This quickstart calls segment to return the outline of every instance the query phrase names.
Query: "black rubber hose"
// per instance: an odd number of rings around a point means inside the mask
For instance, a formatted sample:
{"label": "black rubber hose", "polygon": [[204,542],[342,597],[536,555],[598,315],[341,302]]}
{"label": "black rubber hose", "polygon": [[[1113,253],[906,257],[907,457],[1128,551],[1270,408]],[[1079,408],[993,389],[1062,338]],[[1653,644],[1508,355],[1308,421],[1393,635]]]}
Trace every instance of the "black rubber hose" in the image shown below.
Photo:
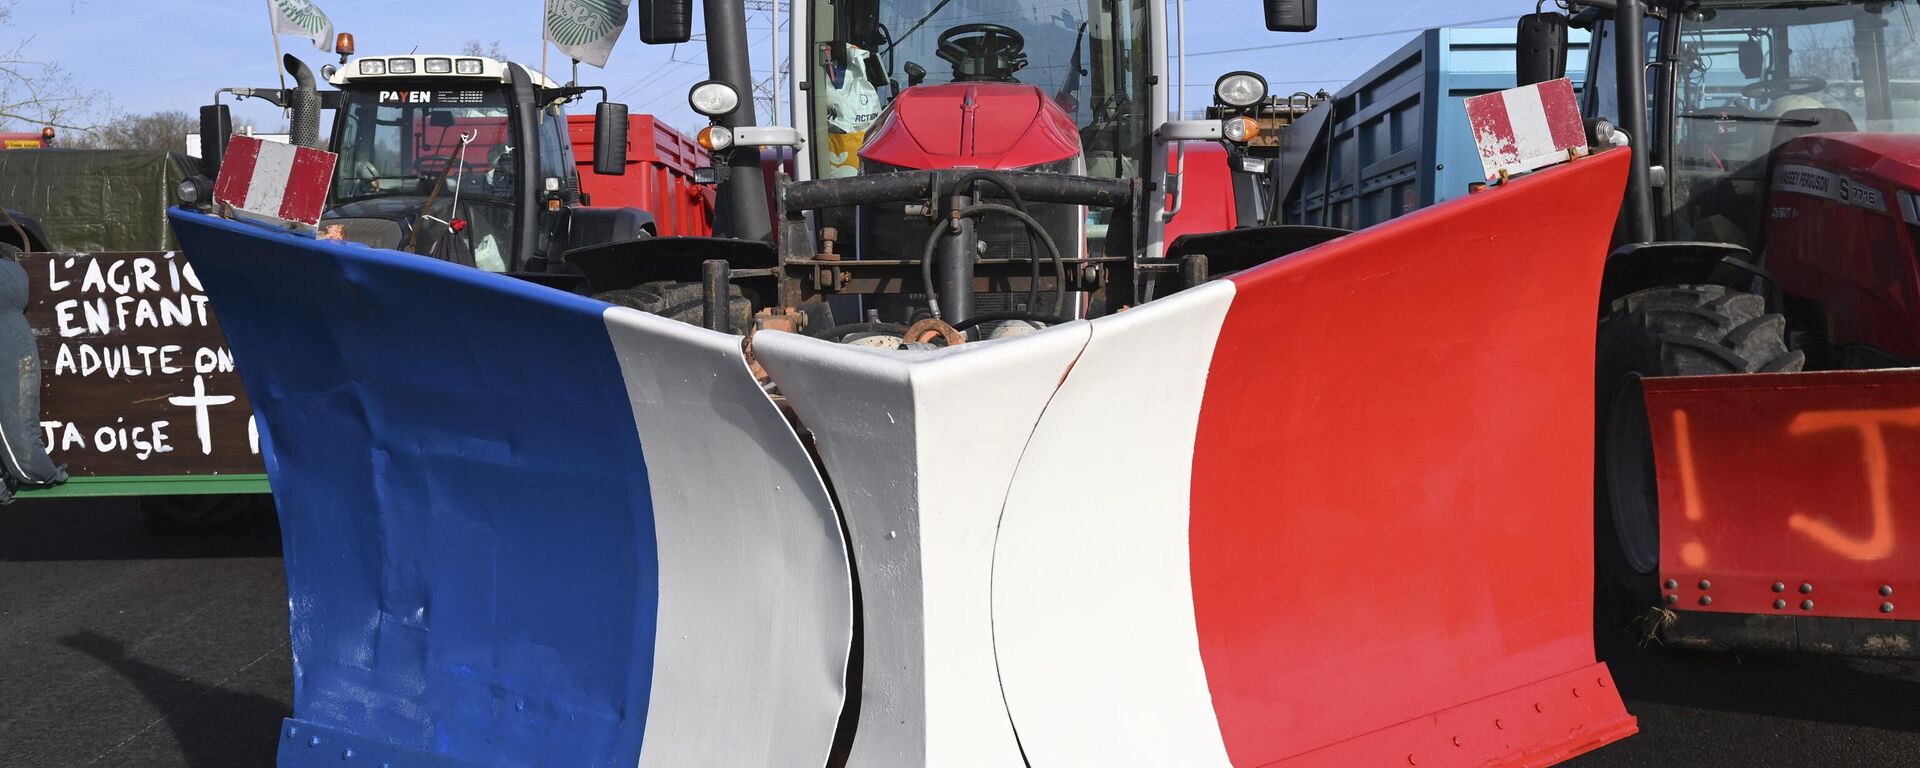
{"label": "black rubber hose", "polygon": [[[991,203],[979,203],[954,212],[955,217],[973,218],[986,213],[999,213],[1011,216],[1025,225],[1036,235],[1049,253],[1054,265],[1057,286],[1065,287],[1064,259],[1055,243],[1039,222],[1029,214],[1009,206]],[[923,251],[921,267],[923,281],[928,297],[930,311],[935,318],[939,318],[937,291],[932,276],[932,258],[943,230],[943,226],[936,226],[930,234]],[[1065,314],[1065,290],[1056,290],[1056,300],[1052,315],[1060,316]]]}
{"label": "black rubber hose", "polygon": [[[976,170],[968,173],[959,178],[954,185],[956,189],[970,189],[970,185],[979,182],[985,182],[1000,189],[1020,212],[1032,214],[1014,187],[1001,178],[997,177],[988,172]],[[1030,289],[1028,306],[1031,308],[1039,306],[1039,254],[1032,252],[1033,238],[1029,232]],[[1057,293],[1064,291],[1064,285],[1059,285],[1055,288]],[[1064,301],[1063,297],[1056,296],[1056,305]]]}
{"label": "black rubber hose", "polygon": [[939,240],[949,224],[945,222],[938,222],[932,228],[924,246],[920,266],[930,314],[937,320],[942,316],[938,306],[938,295],[933,276],[933,267],[934,253],[937,248]]}

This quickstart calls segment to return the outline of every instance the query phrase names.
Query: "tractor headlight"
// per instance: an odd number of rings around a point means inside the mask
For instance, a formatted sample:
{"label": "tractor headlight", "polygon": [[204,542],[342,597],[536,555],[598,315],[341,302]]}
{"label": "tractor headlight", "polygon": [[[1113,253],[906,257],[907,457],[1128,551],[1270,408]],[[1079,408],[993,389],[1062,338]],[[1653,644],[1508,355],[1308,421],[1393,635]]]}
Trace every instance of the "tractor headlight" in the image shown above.
{"label": "tractor headlight", "polygon": [[739,94],[733,87],[723,82],[709,80],[699,83],[692,88],[689,94],[689,103],[693,110],[707,117],[715,117],[733,112],[740,104]]}
{"label": "tractor headlight", "polygon": [[205,177],[196,175],[187,177],[178,184],[176,191],[180,203],[187,208],[196,208],[211,203],[213,182]]}
{"label": "tractor headlight", "polygon": [[362,75],[382,75],[386,74],[386,64],[385,60],[379,59],[364,59],[359,62],[359,73]]}
{"label": "tractor headlight", "polygon": [[396,75],[407,75],[416,73],[416,64],[414,60],[410,58],[393,58],[388,60],[388,73]]}
{"label": "tractor headlight", "polygon": [[1251,140],[1259,135],[1259,123],[1252,118],[1243,116],[1226,119],[1222,123],[1222,136],[1228,141],[1239,144],[1243,144]]}
{"label": "tractor headlight", "polygon": [[1243,108],[1255,105],[1266,97],[1268,88],[1266,81],[1258,74],[1244,71],[1226,73],[1215,82],[1215,98],[1218,103],[1230,107]]}
{"label": "tractor headlight", "polygon": [[452,72],[452,61],[447,58],[427,58],[424,63],[424,69],[427,74],[447,74]]}
{"label": "tractor headlight", "polygon": [[483,73],[483,62],[478,59],[460,59],[455,62],[456,74],[467,75],[478,75]]}

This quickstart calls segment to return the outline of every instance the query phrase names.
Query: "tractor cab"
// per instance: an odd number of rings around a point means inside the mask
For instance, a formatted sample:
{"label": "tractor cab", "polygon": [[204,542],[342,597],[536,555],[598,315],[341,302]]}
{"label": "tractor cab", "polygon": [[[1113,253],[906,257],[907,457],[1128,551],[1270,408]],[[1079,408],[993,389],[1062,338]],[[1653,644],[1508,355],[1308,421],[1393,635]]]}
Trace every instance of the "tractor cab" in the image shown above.
{"label": "tractor cab", "polygon": [[[595,242],[642,237],[652,228],[648,214],[628,208],[586,209],[564,106],[598,87],[562,85],[517,64],[475,56],[417,55],[352,57],[347,47],[339,64],[324,66],[319,74],[337,90],[319,92],[307,66],[288,56],[288,68],[300,86],[290,90],[224,89],[237,95],[267,98],[292,109],[295,142],[324,147],[338,156],[319,235],[412,252],[489,271],[533,277],[567,271],[562,255],[580,245],[578,233],[594,233]],[[595,117],[596,143],[610,148],[595,158],[595,173],[624,173],[625,106],[603,102]],[[222,134],[224,104],[203,110],[203,133]],[[331,130],[323,145],[317,133],[320,109],[332,110]],[[314,136],[301,136],[302,124],[313,125]]]}
{"label": "tractor cab", "polygon": [[[956,4],[927,1],[858,0],[824,7],[814,15],[805,58],[814,87],[800,93],[809,156],[803,179],[854,176],[862,167],[862,147],[871,135],[876,144],[866,153],[887,170],[918,168],[977,156],[979,167],[1006,170],[1060,161],[1059,153],[1084,158],[1087,174],[1110,178],[1142,176],[1153,101],[1149,3],[1133,0],[1040,6],[1008,0]],[[1041,144],[1030,157],[1010,153],[1024,139]],[[970,137],[989,139],[975,146]]]}
{"label": "tractor cab", "polygon": [[[1920,361],[1920,278],[1916,278],[1913,193],[1920,190],[1920,3],[1910,0],[1887,2],[1766,2],[1728,0],[1655,6],[1645,20],[1651,135],[1629,139],[1648,154],[1649,222],[1657,241],[1725,243],[1748,250],[1751,263],[1772,273],[1796,337],[1815,367],[1874,367]],[[1611,19],[1590,11],[1600,30],[1588,114],[1617,116],[1620,93],[1612,60],[1620,50]]]}

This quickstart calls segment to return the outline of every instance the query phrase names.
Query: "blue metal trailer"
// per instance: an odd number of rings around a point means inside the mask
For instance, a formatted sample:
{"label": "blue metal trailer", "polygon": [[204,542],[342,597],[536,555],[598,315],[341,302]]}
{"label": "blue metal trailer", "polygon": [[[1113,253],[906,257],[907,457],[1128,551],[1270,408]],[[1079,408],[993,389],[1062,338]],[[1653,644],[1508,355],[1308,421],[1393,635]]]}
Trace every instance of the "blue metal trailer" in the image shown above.
{"label": "blue metal trailer", "polygon": [[[1332,110],[1331,128],[1318,139],[1287,202],[1287,222],[1353,228],[1367,227],[1429,205],[1466,194],[1470,183],[1484,180],[1463,104],[1467,97],[1515,87],[1514,28],[1430,28],[1345,87],[1318,109]],[[1569,75],[1578,88],[1584,79],[1588,33],[1572,29],[1568,48]],[[1324,205],[1326,187],[1332,186],[1332,208]]]}

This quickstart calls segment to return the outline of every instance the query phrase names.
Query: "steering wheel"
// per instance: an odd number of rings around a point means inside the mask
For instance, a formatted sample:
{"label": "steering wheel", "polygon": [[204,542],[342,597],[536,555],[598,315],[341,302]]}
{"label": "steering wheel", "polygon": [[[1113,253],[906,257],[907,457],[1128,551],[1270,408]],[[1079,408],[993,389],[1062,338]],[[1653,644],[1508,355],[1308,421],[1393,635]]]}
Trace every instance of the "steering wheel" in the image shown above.
{"label": "steering wheel", "polygon": [[985,23],[973,23],[953,27],[942,32],[938,38],[936,55],[954,66],[954,82],[977,81],[1014,82],[1013,74],[1028,64],[1024,50],[1024,38],[1018,31],[1004,25]]}
{"label": "steering wheel", "polygon": [[416,174],[424,178],[431,178],[436,177],[446,170],[452,163],[452,156],[420,156],[414,163]]}
{"label": "steering wheel", "polygon": [[1757,81],[1742,88],[1742,95],[1754,99],[1771,99],[1789,95],[1803,95],[1825,90],[1828,86],[1828,82],[1822,78],[1812,77],[1789,77],[1785,78],[1773,78]]}

